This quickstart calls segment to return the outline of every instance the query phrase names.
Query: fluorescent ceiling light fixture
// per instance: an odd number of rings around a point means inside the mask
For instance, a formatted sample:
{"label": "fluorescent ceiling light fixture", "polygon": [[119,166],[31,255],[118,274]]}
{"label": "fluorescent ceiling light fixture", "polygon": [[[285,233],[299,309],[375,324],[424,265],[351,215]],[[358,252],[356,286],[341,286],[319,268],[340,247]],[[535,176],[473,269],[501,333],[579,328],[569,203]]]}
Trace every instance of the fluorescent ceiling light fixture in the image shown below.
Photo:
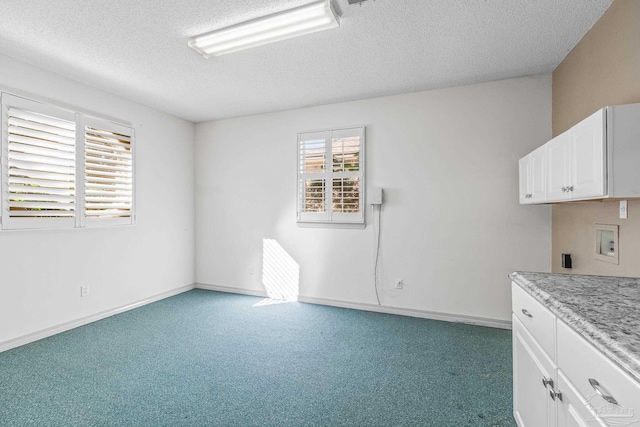
{"label": "fluorescent ceiling light fixture", "polygon": [[295,8],[203,34],[189,39],[188,45],[206,58],[217,56],[234,52],[327,29],[339,27],[339,18],[332,0],[322,0]]}

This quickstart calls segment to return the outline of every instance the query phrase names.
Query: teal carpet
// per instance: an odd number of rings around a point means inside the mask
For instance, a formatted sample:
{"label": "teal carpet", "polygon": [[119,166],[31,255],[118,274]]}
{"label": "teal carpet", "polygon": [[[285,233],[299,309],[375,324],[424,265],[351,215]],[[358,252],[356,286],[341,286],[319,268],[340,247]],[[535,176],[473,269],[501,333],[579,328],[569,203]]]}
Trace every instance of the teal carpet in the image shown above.
{"label": "teal carpet", "polygon": [[511,331],[298,303],[253,307],[261,298],[195,290],[0,354],[0,426],[387,426],[515,426],[512,415]]}

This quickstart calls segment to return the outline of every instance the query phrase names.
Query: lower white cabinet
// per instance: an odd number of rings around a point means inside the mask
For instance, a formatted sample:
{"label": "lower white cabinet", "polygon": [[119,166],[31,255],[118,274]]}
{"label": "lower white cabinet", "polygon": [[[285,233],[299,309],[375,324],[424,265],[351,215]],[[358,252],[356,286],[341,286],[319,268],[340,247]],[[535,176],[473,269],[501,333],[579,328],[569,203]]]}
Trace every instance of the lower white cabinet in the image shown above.
{"label": "lower white cabinet", "polygon": [[519,427],[575,427],[640,425],[640,384],[589,343],[575,331],[514,283],[512,288],[513,300],[513,334],[514,416]]}
{"label": "lower white cabinet", "polygon": [[557,331],[557,363],[562,372],[585,401],[583,406],[589,406],[606,425],[615,423],[640,426],[640,385],[609,359],[600,352],[596,350],[582,337],[566,324],[558,320]]}
{"label": "lower white cabinet", "polygon": [[558,389],[561,390],[561,401],[557,407],[558,411],[557,415],[558,425],[566,427],[606,426],[608,424],[603,424],[590,410],[587,406],[588,402],[576,389],[566,377],[562,371],[558,371]]}
{"label": "lower white cabinet", "polygon": [[514,415],[519,426],[535,427],[554,426],[554,409],[548,392],[546,382],[555,383],[555,367],[516,316],[513,316],[513,357],[514,379]]}

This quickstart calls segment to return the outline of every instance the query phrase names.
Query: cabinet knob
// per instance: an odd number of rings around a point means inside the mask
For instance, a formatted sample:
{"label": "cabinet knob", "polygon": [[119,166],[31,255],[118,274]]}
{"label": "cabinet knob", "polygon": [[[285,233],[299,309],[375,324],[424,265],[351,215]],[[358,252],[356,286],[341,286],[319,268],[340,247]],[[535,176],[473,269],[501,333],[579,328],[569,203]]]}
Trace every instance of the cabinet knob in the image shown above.
{"label": "cabinet knob", "polygon": [[567,187],[562,187],[562,192],[566,192],[567,191]]}
{"label": "cabinet knob", "polygon": [[606,401],[613,404],[618,405],[618,403],[615,398],[612,397],[607,390],[602,387],[597,380],[590,378],[589,381],[590,384],[597,393]]}
{"label": "cabinet knob", "polygon": [[533,318],[533,315],[525,309],[522,309],[522,312],[526,317]]}
{"label": "cabinet knob", "polygon": [[556,391],[552,388],[550,391],[550,395],[551,397],[554,401],[557,399],[561,401],[562,401],[562,393],[558,391]]}
{"label": "cabinet knob", "polygon": [[574,188],[574,186],[571,186],[567,187],[567,192],[572,192]]}
{"label": "cabinet knob", "polygon": [[543,377],[542,379],[542,383],[545,388],[548,386],[550,386],[552,389],[553,387],[553,381],[551,378]]}

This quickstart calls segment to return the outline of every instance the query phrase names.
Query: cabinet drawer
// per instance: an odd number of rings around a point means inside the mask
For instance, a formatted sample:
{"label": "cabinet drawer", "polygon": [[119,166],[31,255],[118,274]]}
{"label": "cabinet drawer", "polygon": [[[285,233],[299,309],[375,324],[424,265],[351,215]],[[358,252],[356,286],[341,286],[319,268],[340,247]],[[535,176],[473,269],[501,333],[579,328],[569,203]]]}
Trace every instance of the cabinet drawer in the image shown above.
{"label": "cabinet drawer", "polygon": [[549,356],[555,361],[555,317],[553,314],[518,285],[514,283],[512,285],[512,304],[514,314],[528,330]]}
{"label": "cabinet drawer", "polygon": [[[559,321],[557,325],[557,334],[558,340],[557,357],[558,367],[575,386],[577,390],[586,400],[586,404],[590,404],[594,411],[602,415],[601,417],[605,422],[609,420],[628,421],[637,420],[640,416],[640,384],[623,371],[577,333],[563,322]],[[612,397],[617,401],[617,405],[613,405],[605,400],[600,393]],[[597,385],[592,385],[590,379],[597,381]]]}

